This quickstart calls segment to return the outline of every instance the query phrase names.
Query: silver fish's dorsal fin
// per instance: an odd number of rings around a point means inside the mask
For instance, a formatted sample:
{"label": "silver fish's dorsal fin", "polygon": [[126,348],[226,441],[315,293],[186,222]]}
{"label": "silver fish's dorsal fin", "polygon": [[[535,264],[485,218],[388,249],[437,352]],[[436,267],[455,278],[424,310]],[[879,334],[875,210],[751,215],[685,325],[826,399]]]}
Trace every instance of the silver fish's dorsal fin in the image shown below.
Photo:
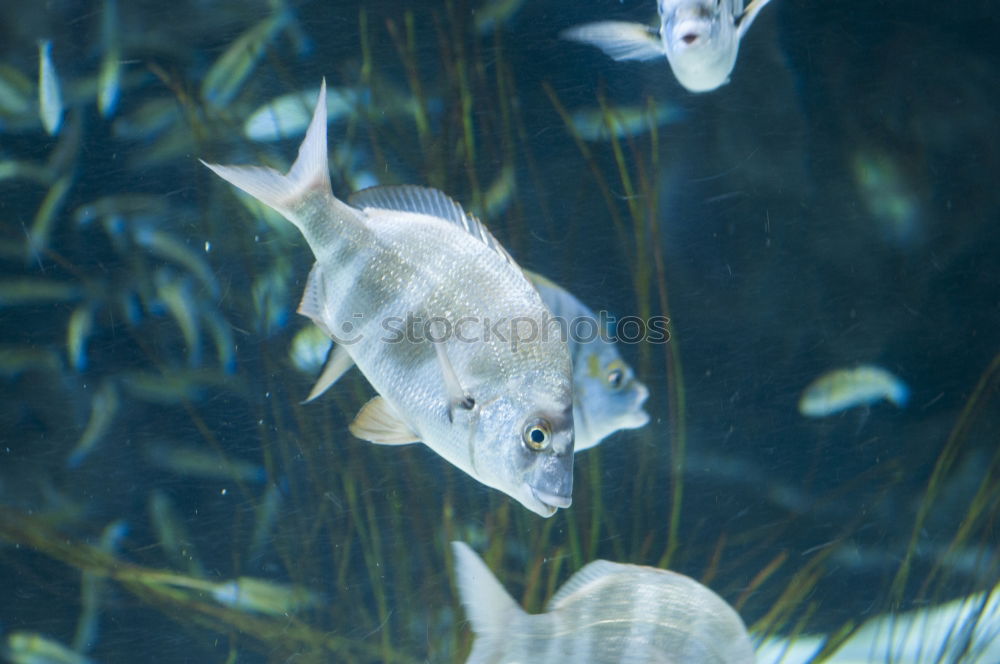
{"label": "silver fish's dorsal fin", "polygon": [[474,632],[478,635],[501,635],[513,618],[526,614],[506,591],[480,557],[465,543],[454,540],[451,544],[455,562],[456,579],[461,601]]}
{"label": "silver fish's dorsal fin", "polygon": [[745,8],[743,12],[737,21],[738,29],[738,37],[742,39],[759,12],[770,0],[752,0]]}
{"label": "silver fish's dorsal fin", "polygon": [[352,194],[348,199],[349,204],[358,208],[374,208],[423,214],[446,220],[460,227],[495,251],[520,270],[515,261],[478,218],[465,212],[461,206],[446,194],[437,189],[413,185],[399,185],[397,186],[376,186]]}
{"label": "silver fish's dorsal fin", "polygon": [[381,396],[376,396],[365,404],[349,427],[350,432],[357,437],[377,444],[394,445],[400,445],[420,442],[419,436],[413,432],[409,426],[401,420],[397,410]]}
{"label": "silver fish's dorsal fin", "polygon": [[351,194],[348,199],[348,203],[359,208],[369,207],[418,213],[445,219],[466,228],[467,217],[461,206],[446,194],[436,189],[413,185],[399,185],[397,186],[375,186]]}
{"label": "silver fish's dorsal fin", "polygon": [[332,196],[327,157],[327,133],[326,84],[324,78],[314,114],[296,159],[288,173],[284,175],[272,168],[253,166],[225,166],[201,162],[225,180],[277,211],[298,226],[299,222],[293,213],[295,206],[314,190]]}
{"label": "silver fish's dorsal fin", "polygon": [[302,403],[309,403],[320,396],[338,381],[340,377],[354,366],[354,362],[344,346],[335,344],[328,360],[320,376],[308,396]]}
{"label": "silver fish's dorsal fin", "polygon": [[551,611],[557,609],[573,595],[588,586],[596,583],[614,574],[622,572],[623,568],[621,564],[603,560],[596,560],[586,565],[573,575],[553,596],[546,605],[546,610]]}
{"label": "silver fish's dorsal fin", "polygon": [[663,44],[656,31],[643,24],[617,21],[602,21],[576,26],[563,31],[558,35],[563,39],[593,45],[600,49],[607,55],[616,61],[631,60],[651,60],[665,55]]}

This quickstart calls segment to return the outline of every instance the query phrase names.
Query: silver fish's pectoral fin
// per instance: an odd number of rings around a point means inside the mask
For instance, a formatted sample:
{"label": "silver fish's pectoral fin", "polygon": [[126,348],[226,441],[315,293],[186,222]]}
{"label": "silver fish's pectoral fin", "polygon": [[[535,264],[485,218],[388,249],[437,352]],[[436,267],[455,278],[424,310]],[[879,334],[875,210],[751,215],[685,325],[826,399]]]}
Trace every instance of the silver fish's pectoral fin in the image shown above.
{"label": "silver fish's pectoral fin", "polygon": [[454,421],[454,413],[459,410],[472,410],[475,406],[475,400],[463,389],[456,373],[448,357],[442,342],[436,343],[432,342],[440,365],[448,396],[448,414],[450,423]]}
{"label": "silver fish's pectoral fin", "polygon": [[647,26],[639,23],[612,21],[603,21],[572,27],[560,33],[561,38],[588,44],[598,47],[614,60],[649,60],[665,56],[664,47],[656,32]]}
{"label": "silver fish's pectoral fin", "polygon": [[326,86],[324,78],[314,114],[296,160],[286,175],[267,167],[245,166],[225,166],[201,162],[225,180],[277,211],[294,223],[299,224],[294,214],[294,207],[313,190],[332,196],[327,155],[327,133]]}
{"label": "silver fish's pectoral fin", "polygon": [[354,360],[343,346],[335,345],[327,362],[320,376],[307,397],[302,403],[309,403],[320,396],[339,380],[341,376],[354,366]]}
{"label": "silver fish's pectoral fin", "polygon": [[738,20],[738,37],[742,39],[759,12],[770,0],[752,0],[746,7],[743,13]]}
{"label": "silver fish's pectoral fin", "polygon": [[365,404],[349,427],[350,432],[357,437],[377,444],[392,445],[400,445],[420,442],[420,437],[405,423],[401,419],[397,411],[382,396],[376,396]]}
{"label": "silver fish's pectoral fin", "polygon": [[313,266],[309,273],[297,311],[301,315],[307,317],[329,337],[334,338],[326,322],[329,309],[329,303],[325,289],[322,266],[317,262]]}

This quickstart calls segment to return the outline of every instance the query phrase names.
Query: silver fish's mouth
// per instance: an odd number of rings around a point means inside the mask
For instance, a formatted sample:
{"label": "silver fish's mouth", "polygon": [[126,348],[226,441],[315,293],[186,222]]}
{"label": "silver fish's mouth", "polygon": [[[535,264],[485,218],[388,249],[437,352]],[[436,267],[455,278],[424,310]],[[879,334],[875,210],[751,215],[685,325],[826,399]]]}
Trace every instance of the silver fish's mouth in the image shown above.
{"label": "silver fish's mouth", "polygon": [[640,428],[646,425],[650,420],[650,414],[644,410],[640,409],[631,413],[630,417],[628,418],[624,428]]}
{"label": "silver fish's mouth", "polygon": [[672,27],[671,34],[676,44],[681,47],[692,47],[697,46],[706,41],[711,29],[711,25],[705,21],[699,20],[685,20],[679,22]]}
{"label": "silver fish's mouth", "polygon": [[572,502],[572,496],[562,496],[545,492],[534,488],[535,487],[529,487],[533,496],[540,502],[549,507],[555,508],[567,508],[571,506]]}

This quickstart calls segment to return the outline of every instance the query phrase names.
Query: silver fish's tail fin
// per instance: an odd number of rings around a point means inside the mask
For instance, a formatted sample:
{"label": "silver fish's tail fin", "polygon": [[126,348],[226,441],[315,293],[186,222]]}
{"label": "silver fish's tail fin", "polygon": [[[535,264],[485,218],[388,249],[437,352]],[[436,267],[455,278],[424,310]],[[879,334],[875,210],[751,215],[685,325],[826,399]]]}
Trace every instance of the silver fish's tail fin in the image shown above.
{"label": "silver fish's tail fin", "polygon": [[452,548],[455,559],[456,578],[461,600],[476,635],[500,635],[513,618],[524,613],[495,577],[480,557],[465,543],[458,541],[452,541]]}
{"label": "silver fish's tail fin", "polygon": [[309,235],[296,211],[304,200],[314,194],[332,198],[327,153],[327,133],[326,86],[324,78],[314,113],[305,138],[300,146],[298,156],[288,173],[284,175],[273,169],[266,167],[238,166],[225,166],[201,162],[225,180],[277,211],[298,227],[309,240]]}

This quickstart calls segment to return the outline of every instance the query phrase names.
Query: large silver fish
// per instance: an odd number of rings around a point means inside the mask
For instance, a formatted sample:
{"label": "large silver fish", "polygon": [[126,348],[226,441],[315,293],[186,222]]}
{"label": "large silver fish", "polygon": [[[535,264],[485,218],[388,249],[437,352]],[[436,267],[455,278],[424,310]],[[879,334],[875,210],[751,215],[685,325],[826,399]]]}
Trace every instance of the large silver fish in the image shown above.
{"label": "large silver fish", "polygon": [[[575,452],[591,448],[618,430],[643,427],[649,420],[649,415],[642,409],[649,393],[647,387],[636,378],[633,370],[622,358],[615,343],[605,336],[596,333],[589,341],[569,334],[567,340],[573,364]],[[572,294],[541,275],[526,271],[527,276],[535,286],[553,316],[566,321],[572,331],[572,321],[579,319],[590,319],[595,333],[600,327],[598,316]]]}
{"label": "large silver fish", "polygon": [[616,60],[649,60],[666,56],[678,82],[692,92],[705,92],[713,90],[728,82],[730,74],[735,65],[740,41],[761,9],[771,0],[753,0],[744,8],[744,0],[658,0],[658,10],[661,25],[658,33],[645,25],[631,22],[605,21],[586,24],[571,28],[561,33],[564,38],[594,45]]}
{"label": "large silver fish", "polygon": [[[379,394],[361,409],[351,426],[353,434],[376,443],[403,444],[420,441],[482,483],[506,493],[545,518],[571,503],[574,440],[572,412],[572,368],[567,347],[560,339],[523,333],[525,328],[541,329],[548,313],[537,292],[490,233],[441,192],[417,187],[379,187],[355,195],[351,206],[333,196],[328,173],[326,135],[326,94],[324,81],[313,118],[294,164],[286,176],[269,168],[206,165],[223,178],[275,210],[299,228],[316,257],[299,310],[339,343],[335,351],[341,373],[355,363]],[[516,343],[507,326],[516,324],[521,334]],[[457,327],[463,320],[468,324],[459,336]]]}
{"label": "large silver fish", "polygon": [[457,582],[462,604],[477,636],[466,664],[511,664],[527,662],[534,664],[693,664],[753,664],[754,650],[741,618],[726,602],[708,588],[686,576],[662,569],[597,560],[583,567],[556,592],[542,614],[532,615],[522,610],[476,554],[463,542],[453,542]]}

